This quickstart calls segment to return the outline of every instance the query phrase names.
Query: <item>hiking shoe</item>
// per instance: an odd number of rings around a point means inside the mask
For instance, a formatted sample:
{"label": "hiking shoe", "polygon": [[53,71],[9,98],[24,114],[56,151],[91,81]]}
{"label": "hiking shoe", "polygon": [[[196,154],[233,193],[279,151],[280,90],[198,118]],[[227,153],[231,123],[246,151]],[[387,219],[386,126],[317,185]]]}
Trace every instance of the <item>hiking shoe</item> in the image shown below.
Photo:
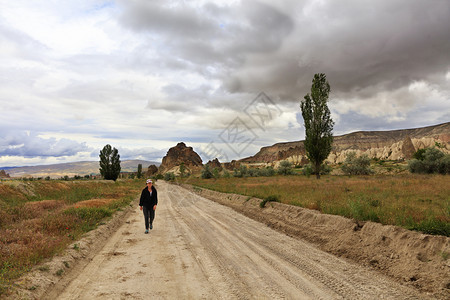
{"label": "hiking shoe", "polygon": [[153,226],[154,225],[150,224],[150,229],[153,229]]}
{"label": "hiking shoe", "polygon": [[145,231],[145,234],[148,234],[149,232],[149,230],[147,228]]}

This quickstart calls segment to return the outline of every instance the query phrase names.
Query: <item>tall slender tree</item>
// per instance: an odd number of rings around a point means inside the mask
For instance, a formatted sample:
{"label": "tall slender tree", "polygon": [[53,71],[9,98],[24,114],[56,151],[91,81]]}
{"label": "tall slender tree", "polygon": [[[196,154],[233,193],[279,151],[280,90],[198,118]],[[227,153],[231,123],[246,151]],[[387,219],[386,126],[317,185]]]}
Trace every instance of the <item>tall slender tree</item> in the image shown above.
{"label": "tall slender tree", "polygon": [[120,156],[117,149],[111,147],[108,143],[100,152],[100,163],[99,161],[100,167],[100,172],[104,179],[108,180],[112,180],[116,181],[119,175],[121,170],[120,161]]}
{"label": "tall slender tree", "polygon": [[139,179],[142,178],[143,175],[142,170],[142,164],[138,164],[137,174],[137,178]]}
{"label": "tall slender tree", "polygon": [[311,88],[311,93],[304,96],[304,100],[302,100],[300,105],[304,121],[305,131],[305,140],[304,144],[308,159],[310,160],[313,166],[317,179],[320,179],[320,171],[322,163],[328,156],[331,150],[333,139],[332,131],[334,124],[327,103],[329,97],[330,85],[326,79],[326,75],[322,73],[314,75]]}

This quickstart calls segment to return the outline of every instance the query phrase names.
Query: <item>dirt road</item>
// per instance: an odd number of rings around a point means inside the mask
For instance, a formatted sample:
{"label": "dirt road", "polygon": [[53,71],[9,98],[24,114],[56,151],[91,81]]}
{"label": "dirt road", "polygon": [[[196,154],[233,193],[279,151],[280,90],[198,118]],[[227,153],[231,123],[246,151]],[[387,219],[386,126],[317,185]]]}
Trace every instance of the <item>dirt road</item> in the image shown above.
{"label": "dirt road", "polygon": [[272,299],[425,299],[417,291],[398,284],[384,276],[328,254],[306,243],[277,232],[226,207],[196,195],[178,186],[158,182],[159,203],[153,228],[148,235],[144,234],[143,216],[137,205],[135,210],[95,257],[81,271],[71,275],[71,281],[63,288],[55,289],[46,295],[48,298],[69,299]]}

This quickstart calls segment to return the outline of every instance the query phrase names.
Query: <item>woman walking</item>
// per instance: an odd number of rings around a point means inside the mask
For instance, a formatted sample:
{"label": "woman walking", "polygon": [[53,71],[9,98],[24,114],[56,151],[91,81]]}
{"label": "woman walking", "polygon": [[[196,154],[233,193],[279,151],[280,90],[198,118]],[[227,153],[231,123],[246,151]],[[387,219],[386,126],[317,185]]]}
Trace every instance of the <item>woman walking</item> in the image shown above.
{"label": "woman walking", "polygon": [[157,192],[155,188],[152,183],[153,183],[151,179],[146,180],[147,187],[143,189],[141,194],[140,201],[139,205],[144,214],[145,222],[145,228],[146,226],[145,234],[149,234],[149,228],[154,229],[152,224],[155,216],[155,212],[157,205],[158,201],[157,196]]}

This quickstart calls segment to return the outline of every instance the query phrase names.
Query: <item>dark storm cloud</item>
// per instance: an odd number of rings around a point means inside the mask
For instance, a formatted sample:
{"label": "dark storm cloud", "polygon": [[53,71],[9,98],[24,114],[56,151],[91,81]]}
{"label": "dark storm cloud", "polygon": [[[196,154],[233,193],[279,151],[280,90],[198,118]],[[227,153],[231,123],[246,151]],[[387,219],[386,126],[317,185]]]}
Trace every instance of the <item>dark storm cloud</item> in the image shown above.
{"label": "dark storm cloud", "polygon": [[122,2],[125,11],[121,19],[123,23],[133,30],[148,33],[147,39],[151,45],[158,48],[161,60],[171,62],[177,61],[182,62],[177,66],[190,68],[186,71],[204,72],[207,67],[220,68],[221,74],[239,66],[244,62],[246,55],[253,53],[270,53],[279,48],[284,38],[293,28],[293,23],[289,17],[272,7],[262,3],[251,1],[246,1],[235,6],[219,7],[211,3],[198,7],[194,7],[175,1],[135,1],[131,2]]}
{"label": "dark storm cloud", "polygon": [[423,1],[419,0],[373,1],[348,0],[315,2],[308,1],[286,2],[285,12],[269,5],[253,1],[248,1],[224,7],[210,4],[197,8],[175,2],[137,1],[125,5],[126,11],[122,18],[123,22],[135,30],[147,32],[153,44],[159,44],[161,59],[170,62],[179,61],[178,67],[193,72],[199,72],[213,66],[219,70],[208,75],[221,79],[224,88],[231,92],[248,92],[269,91],[280,96],[281,100],[299,101],[309,89],[313,75],[319,72],[326,73],[335,94],[344,97],[349,93],[365,98],[370,96],[380,89],[394,90],[418,80],[432,80],[437,75],[444,76],[450,66],[450,3],[446,0]]}
{"label": "dark storm cloud", "polygon": [[296,24],[295,37],[287,41],[283,52],[278,54],[269,63],[257,65],[260,61],[253,59],[252,69],[247,67],[236,71],[236,75],[231,77],[227,83],[239,90],[251,89],[256,90],[265,88],[275,91],[289,100],[300,99],[308,91],[314,73],[325,72],[336,95],[357,94],[362,97],[370,96],[380,90],[393,90],[419,80],[432,80],[435,75],[444,76],[450,66],[450,1],[403,1],[331,1],[313,8],[294,17]]}

